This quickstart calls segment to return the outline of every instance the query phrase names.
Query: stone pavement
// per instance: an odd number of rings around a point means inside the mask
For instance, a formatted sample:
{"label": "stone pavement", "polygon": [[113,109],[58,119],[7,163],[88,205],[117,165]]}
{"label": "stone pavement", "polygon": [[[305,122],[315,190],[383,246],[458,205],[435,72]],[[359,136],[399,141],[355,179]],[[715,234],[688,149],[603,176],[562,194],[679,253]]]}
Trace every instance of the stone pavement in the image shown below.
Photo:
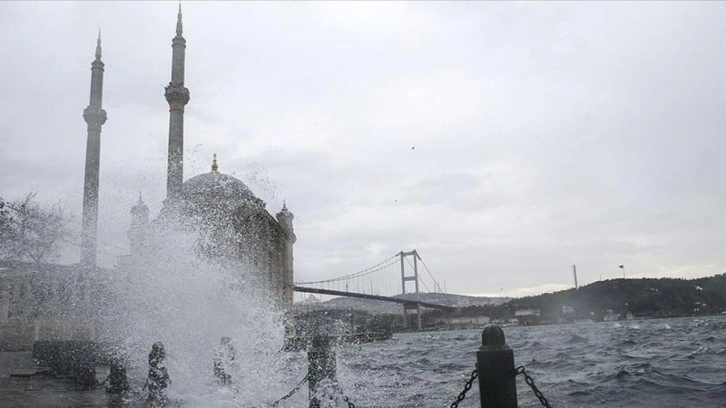
{"label": "stone pavement", "polygon": [[[117,396],[108,395],[101,386],[94,390],[80,390],[75,388],[73,384],[68,381],[42,374],[44,367],[38,367],[33,360],[30,352],[0,352],[0,408],[48,408],[113,407],[132,407]],[[99,373],[99,380],[105,379],[105,373]]]}

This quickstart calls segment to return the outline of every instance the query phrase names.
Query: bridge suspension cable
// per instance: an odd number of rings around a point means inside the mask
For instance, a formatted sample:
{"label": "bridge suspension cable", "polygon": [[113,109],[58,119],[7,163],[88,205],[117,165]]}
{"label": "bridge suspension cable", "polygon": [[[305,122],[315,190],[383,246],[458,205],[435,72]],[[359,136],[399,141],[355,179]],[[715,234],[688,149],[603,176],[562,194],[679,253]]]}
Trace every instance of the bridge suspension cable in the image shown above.
{"label": "bridge suspension cable", "polygon": [[[410,291],[406,289],[406,281],[417,280],[417,288],[420,283],[422,291],[429,293],[442,293],[443,289],[425,262],[416,250],[409,252],[399,252],[374,265],[355,272],[327,279],[294,283],[295,286],[315,287],[321,290],[329,290],[343,292],[367,293],[373,295],[381,295],[394,296]],[[420,262],[428,274],[404,272],[416,269],[416,261]],[[413,263],[407,256],[415,256]],[[433,282],[427,282],[430,277]],[[396,265],[400,264],[400,268]]]}
{"label": "bridge suspension cable", "polygon": [[[411,251],[402,251],[372,266],[356,272],[328,279],[295,283],[293,290],[301,293],[310,293],[308,300],[315,302],[321,300],[314,298],[312,294],[339,297],[349,297],[399,303],[403,304],[403,324],[405,328],[408,324],[409,315],[416,318],[416,325],[420,330],[422,325],[422,308],[451,308],[447,306],[427,302],[420,294],[419,284],[423,286],[428,293],[443,293],[441,287],[431,271],[415,249]],[[425,281],[425,274],[419,273],[417,260],[423,265],[433,282],[433,292]],[[411,288],[410,281],[415,284],[413,292]],[[375,277],[369,275],[380,272]],[[413,263],[408,259],[413,256]]]}
{"label": "bridge suspension cable", "polygon": [[326,283],[343,281],[357,278],[371,274],[377,272],[386,268],[398,262],[395,258],[397,258],[399,254],[396,254],[382,261],[377,264],[359,271],[349,274],[341,276],[334,278],[324,280],[301,282],[296,282],[295,285],[309,285]]}
{"label": "bridge suspension cable", "polygon": [[430,270],[427,266],[424,260],[419,255],[418,258],[419,259],[429,275],[433,281],[435,286],[434,290],[436,291],[438,287],[438,292],[443,292],[439,283],[434,277]]}

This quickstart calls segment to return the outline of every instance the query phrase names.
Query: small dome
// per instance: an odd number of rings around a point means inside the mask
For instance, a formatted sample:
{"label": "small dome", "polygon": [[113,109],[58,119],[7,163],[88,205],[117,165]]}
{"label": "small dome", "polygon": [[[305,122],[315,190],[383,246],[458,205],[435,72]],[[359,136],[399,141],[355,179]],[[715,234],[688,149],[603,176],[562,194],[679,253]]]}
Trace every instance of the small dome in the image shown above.
{"label": "small dome", "polygon": [[148,216],[149,213],[149,209],[145,204],[142,199],[141,194],[139,194],[139,198],[136,204],[131,207],[131,213],[134,215],[139,215]]}
{"label": "small dome", "polygon": [[240,180],[232,176],[215,171],[206,173],[195,176],[184,182],[182,188],[183,194],[188,197],[193,196],[204,195],[221,196],[229,198],[243,198],[254,197],[252,191]]}

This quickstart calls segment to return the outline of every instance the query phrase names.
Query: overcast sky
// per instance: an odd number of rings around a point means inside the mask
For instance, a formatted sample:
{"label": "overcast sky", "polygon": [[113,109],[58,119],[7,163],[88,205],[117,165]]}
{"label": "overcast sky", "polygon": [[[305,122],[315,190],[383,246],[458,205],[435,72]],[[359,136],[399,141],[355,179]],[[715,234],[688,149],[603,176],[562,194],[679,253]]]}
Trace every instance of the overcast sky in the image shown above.
{"label": "overcast sky", "polygon": [[[620,276],[623,263],[629,276],[686,278],[722,273],[726,268],[726,31],[726,4],[721,2],[411,3],[275,3],[187,2],[183,4],[187,56],[186,85],[192,94],[185,116],[185,179],[209,170],[212,153],[219,153],[220,170],[244,180],[274,215],[285,200],[296,216],[295,280],[322,279],[365,268],[401,250],[417,249],[435,276],[453,293],[522,295],[572,286],[571,265],[576,263],[581,283]],[[82,112],[87,104],[97,28],[102,28],[105,75],[103,103],[109,118],[102,132],[99,257],[102,264],[110,267],[127,246],[128,211],[140,191],[155,215],[164,199],[169,109],[162,93],[168,83],[177,4],[172,2],[46,2],[1,2],[0,11],[0,196],[10,200],[36,189],[44,202],[65,201],[79,229],[86,133]]]}

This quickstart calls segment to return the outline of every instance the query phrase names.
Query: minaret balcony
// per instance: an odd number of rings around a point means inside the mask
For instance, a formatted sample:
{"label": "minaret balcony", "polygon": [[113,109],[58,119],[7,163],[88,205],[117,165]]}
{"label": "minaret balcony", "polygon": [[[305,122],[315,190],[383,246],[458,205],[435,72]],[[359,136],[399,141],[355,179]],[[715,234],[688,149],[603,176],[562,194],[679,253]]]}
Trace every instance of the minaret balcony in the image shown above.
{"label": "minaret balcony", "polygon": [[99,107],[91,106],[90,105],[84,109],[83,114],[83,118],[90,128],[92,126],[99,127],[105,123],[107,119],[107,115],[106,111]]}
{"label": "minaret balcony", "polygon": [[179,105],[184,106],[189,102],[190,98],[190,93],[188,89],[181,84],[170,83],[165,89],[165,95],[166,99],[170,106],[173,105]]}

